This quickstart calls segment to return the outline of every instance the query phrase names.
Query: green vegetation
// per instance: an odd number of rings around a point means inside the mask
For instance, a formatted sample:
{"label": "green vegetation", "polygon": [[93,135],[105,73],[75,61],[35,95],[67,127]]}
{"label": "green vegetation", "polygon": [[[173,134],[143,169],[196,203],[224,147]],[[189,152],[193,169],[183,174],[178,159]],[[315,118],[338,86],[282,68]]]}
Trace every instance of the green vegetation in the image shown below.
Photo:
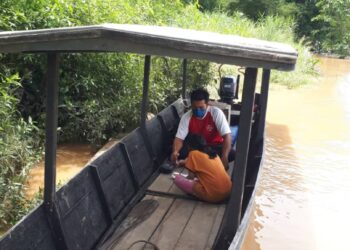
{"label": "green vegetation", "polygon": [[330,53],[336,53],[343,56],[350,56],[350,1],[346,0],[331,1],[327,0],[321,0],[317,2],[316,6],[319,10],[319,15],[318,15],[312,19],[312,22],[321,23],[322,27],[319,29],[312,30],[310,33],[320,38],[321,47],[323,51]]}
{"label": "green vegetation", "polygon": [[24,182],[29,169],[37,160],[39,155],[40,145],[36,137],[38,131],[31,121],[25,122],[16,109],[18,101],[15,93],[20,87],[18,74],[12,75],[3,70],[4,73],[0,74],[0,82],[1,80],[0,90],[0,167],[0,231],[14,223],[27,213],[30,208],[23,192]]}
{"label": "green vegetation", "polygon": [[[222,11],[234,16],[238,12],[240,12],[252,20],[260,22],[264,18],[274,16],[278,16],[286,18],[292,18],[295,20],[294,31],[296,35],[295,39],[302,39],[303,43],[307,43],[311,45],[313,50],[319,53],[329,53],[344,57],[350,55],[350,0],[338,0],[334,1],[328,0],[241,0],[199,0],[198,3],[202,11]],[[183,0],[187,3],[193,1]]]}
{"label": "green vegetation", "polygon": [[[186,3],[181,1],[143,0],[42,0],[38,1],[22,0],[1,0],[0,5],[0,30],[20,30],[108,23],[125,23],[165,25],[239,35],[286,43],[290,44],[298,50],[299,58],[296,71],[291,73],[281,73],[273,72],[272,77],[273,82],[290,88],[308,83],[315,73],[315,61],[302,41],[295,42],[293,34],[295,25],[293,19],[286,16],[267,16],[259,21],[253,21],[241,13],[233,10],[232,4],[228,15],[222,11],[226,1],[213,1],[218,5],[210,5],[211,1],[206,1],[207,7],[201,6],[197,3]],[[91,53],[61,54],[61,63],[59,111],[59,141],[86,141],[100,146],[110,137],[135,127],[138,123],[142,89],[143,65],[143,57],[139,55],[118,53],[101,54]],[[46,59],[44,55],[18,55],[0,54],[0,177],[0,230],[12,224],[30,209],[23,193],[23,189],[27,171],[40,155],[43,135],[45,99]],[[179,96],[181,83],[181,60],[161,57],[152,57],[152,64],[150,100],[150,112],[156,113]],[[213,85],[217,82],[219,65],[190,59],[188,67],[188,80],[190,88],[200,85]],[[237,68],[225,66],[222,73],[237,73]],[[211,12],[205,12],[206,8],[210,8]]]}

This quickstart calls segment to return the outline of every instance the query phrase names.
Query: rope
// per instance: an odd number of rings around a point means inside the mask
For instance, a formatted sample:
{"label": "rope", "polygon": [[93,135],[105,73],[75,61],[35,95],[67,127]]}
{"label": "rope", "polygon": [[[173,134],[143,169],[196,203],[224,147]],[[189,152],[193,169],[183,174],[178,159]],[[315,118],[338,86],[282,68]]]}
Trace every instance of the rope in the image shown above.
{"label": "rope", "polygon": [[154,250],[160,250],[155,244],[149,241],[145,240],[139,240],[134,242],[126,249],[128,250],[132,248],[132,247],[138,243],[143,243],[148,244],[152,246]]}

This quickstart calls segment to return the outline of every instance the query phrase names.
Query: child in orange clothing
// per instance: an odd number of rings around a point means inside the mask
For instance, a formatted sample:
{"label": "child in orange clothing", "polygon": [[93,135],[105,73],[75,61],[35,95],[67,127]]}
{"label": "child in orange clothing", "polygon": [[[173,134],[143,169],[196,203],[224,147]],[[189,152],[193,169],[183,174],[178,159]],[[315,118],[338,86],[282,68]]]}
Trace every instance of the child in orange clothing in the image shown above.
{"label": "child in orange clothing", "polygon": [[187,159],[178,161],[179,164],[184,166],[193,173],[196,178],[191,180],[180,175],[175,176],[175,183],[180,189],[197,197],[202,200],[210,202],[219,202],[225,199],[229,196],[232,187],[232,183],[229,175],[227,174],[219,156],[207,146],[204,138],[199,135],[189,134],[186,139],[186,141],[190,151]]}

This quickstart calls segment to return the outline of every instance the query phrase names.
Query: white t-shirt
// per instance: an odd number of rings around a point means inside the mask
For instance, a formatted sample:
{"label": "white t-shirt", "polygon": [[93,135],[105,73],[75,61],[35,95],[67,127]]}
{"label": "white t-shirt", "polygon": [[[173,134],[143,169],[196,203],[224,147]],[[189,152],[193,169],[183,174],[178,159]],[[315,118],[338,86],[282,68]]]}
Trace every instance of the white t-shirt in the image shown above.
{"label": "white t-shirt", "polygon": [[[205,116],[201,119],[204,119],[207,115],[211,115],[215,124],[216,128],[222,137],[223,136],[230,133],[231,133],[230,127],[222,110],[217,107],[213,106],[208,106]],[[189,126],[192,115],[193,115],[192,110],[190,110],[184,114],[181,119],[179,125],[177,132],[176,137],[182,140],[184,140],[188,134],[189,132]]]}

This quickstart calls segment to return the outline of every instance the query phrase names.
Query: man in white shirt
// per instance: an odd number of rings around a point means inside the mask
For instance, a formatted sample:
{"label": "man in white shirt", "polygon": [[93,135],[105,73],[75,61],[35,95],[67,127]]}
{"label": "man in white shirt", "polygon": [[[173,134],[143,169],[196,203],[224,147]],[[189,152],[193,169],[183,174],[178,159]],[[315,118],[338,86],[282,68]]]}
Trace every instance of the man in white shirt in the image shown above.
{"label": "man in white shirt", "polygon": [[207,144],[213,148],[221,157],[224,166],[228,169],[228,162],[233,160],[234,156],[234,152],[231,146],[231,130],[224,114],[219,108],[208,105],[209,99],[209,93],[203,89],[198,89],[191,92],[191,105],[192,109],[184,114],[181,119],[174,141],[171,158],[172,162],[176,162],[183,148],[185,139],[188,134],[198,134],[205,138]]}

